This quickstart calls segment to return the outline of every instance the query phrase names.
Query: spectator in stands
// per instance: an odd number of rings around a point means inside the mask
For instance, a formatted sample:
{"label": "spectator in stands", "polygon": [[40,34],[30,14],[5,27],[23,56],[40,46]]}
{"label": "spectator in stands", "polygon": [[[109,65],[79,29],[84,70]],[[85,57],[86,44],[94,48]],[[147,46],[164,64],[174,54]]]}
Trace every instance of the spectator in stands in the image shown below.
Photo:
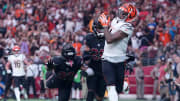
{"label": "spectator in stands", "polygon": [[78,70],[78,71],[75,76],[74,79],[72,89],[72,99],[80,100],[81,96],[82,86],[81,81],[82,79],[81,70]]}
{"label": "spectator in stands", "polygon": [[154,37],[155,31],[157,25],[155,21],[155,18],[153,17],[149,17],[148,24],[147,23],[147,28],[148,32],[151,37],[151,42]]}
{"label": "spectator in stands", "polygon": [[29,49],[28,42],[26,38],[22,38],[22,40],[20,44],[21,44],[21,53],[23,53],[27,55],[29,54]]}
{"label": "spectator in stands", "polygon": [[167,61],[168,63],[167,62],[167,67],[165,69],[166,74],[165,75],[165,81],[168,85],[169,93],[170,97],[170,101],[175,101],[175,93],[176,95],[175,83],[173,82],[174,76],[173,77],[172,63],[172,59],[169,58]]}
{"label": "spectator in stands", "polygon": [[30,47],[30,55],[33,56],[34,56],[35,52],[39,49],[39,46],[36,40],[33,40],[32,43],[31,42],[29,49]]}
{"label": "spectator in stands", "polygon": [[29,59],[31,60],[29,60],[30,64],[26,69],[26,78],[27,76],[26,83],[27,83],[26,87],[27,91],[27,95],[29,96],[29,89],[31,85],[33,89],[33,94],[34,96],[32,97],[37,98],[36,88],[35,83],[35,76],[36,78],[38,74],[38,70],[37,65],[33,64],[33,60]]}
{"label": "spectator in stands", "polygon": [[138,37],[140,37],[142,34],[142,32],[137,32],[136,35],[132,36],[131,39],[132,46],[133,50],[137,50],[140,46],[140,41]]}
{"label": "spectator in stands", "polygon": [[148,51],[149,65],[155,65],[156,59],[158,55],[157,53],[158,51],[158,43],[155,39],[154,42],[154,44],[148,47],[147,51]]}
{"label": "spectator in stands", "polygon": [[40,89],[40,99],[45,99],[46,96],[45,96],[47,92],[47,90],[45,89],[47,89],[45,81],[46,80],[46,76],[47,68],[45,64],[46,63],[47,63],[48,58],[44,57],[42,59],[44,63],[40,66],[40,71],[41,69],[40,74],[40,81],[41,79],[40,84],[41,88]]}
{"label": "spectator in stands", "polygon": [[160,56],[161,64],[159,71],[160,74],[159,79],[159,84],[158,82],[159,86],[159,88],[158,86],[159,90],[160,93],[161,99],[165,99],[168,95],[168,87],[166,83],[164,78],[165,74],[165,68],[167,67],[166,60],[164,56],[162,56],[161,58]]}
{"label": "spectator in stands", "polygon": [[78,36],[73,37],[75,38],[75,42],[71,45],[75,48],[77,56],[80,56],[81,54],[81,49],[82,45],[79,40],[78,37]]}
{"label": "spectator in stands", "polygon": [[180,57],[179,57],[175,54],[174,53],[173,58],[175,62],[174,74],[177,74],[173,76],[177,77],[176,78],[175,83],[176,84],[176,88],[177,92],[176,97],[177,100],[180,101]]}
{"label": "spectator in stands", "polygon": [[164,28],[159,28],[159,29],[158,33],[160,42],[162,42],[165,47],[169,42],[170,42],[171,38],[169,34],[168,35],[168,30],[162,29]]}

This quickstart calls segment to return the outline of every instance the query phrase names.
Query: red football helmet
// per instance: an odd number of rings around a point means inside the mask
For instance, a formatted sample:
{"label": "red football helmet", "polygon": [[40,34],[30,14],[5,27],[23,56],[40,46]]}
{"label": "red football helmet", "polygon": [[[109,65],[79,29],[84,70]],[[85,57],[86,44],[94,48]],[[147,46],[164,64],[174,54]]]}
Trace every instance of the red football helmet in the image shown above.
{"label": "red football helmet", "polygon": [[20,49],[21,48],[17,45],[15,45],[12,50],[13,50],[14,53],[17,54],[19,53]]}

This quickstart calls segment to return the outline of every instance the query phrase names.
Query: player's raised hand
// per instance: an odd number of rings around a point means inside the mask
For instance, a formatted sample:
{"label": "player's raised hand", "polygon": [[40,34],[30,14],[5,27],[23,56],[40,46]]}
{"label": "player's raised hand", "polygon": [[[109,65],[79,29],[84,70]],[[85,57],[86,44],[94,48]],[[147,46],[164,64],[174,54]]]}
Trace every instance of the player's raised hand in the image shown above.
{"label": "player's raised hand", "polygon": [[110,17],[107,17],[103,12],[98,18],[98,20],[101,24],[103,27],[108,27],[108,26],[110,22]]}
{"label": "player's raised hand", "polygon": [[48,71],[54,69],[54,65],[52,59],[50,59],[47,64],[47,67]]}

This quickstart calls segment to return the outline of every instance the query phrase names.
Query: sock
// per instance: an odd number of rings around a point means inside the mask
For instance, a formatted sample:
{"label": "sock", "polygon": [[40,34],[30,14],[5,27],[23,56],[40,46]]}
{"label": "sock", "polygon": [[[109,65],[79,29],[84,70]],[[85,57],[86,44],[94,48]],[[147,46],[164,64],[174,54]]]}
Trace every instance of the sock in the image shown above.
{"label": "sock", "polygon": [[17,101],[20,101],[20,92],[18,87],[14,88],[14,91],[16,98]]}
{"label": "sock", "polygon": [[76,89],[72,88],[72,98],[73,100],[76,96],[75,95],[75,90]]}
{"label": "sock", "polygon": [[107,86],[108,94],[109,101],[118,101],[118,94],[117,94],[115,86]]}
{"label": "sock", "polygon": [[28,98],[25,88],[23,88],[22,91],[22,93],[25,99],[29,99]]}
{"label": "sock", "polygon": [[95,96],[93,91],[88,91],[88,95],[87,96],[86,101],[93,101],[94,97]]}
{"label": "sock", "polygon": [[79,101],[80,97],[80,90],[78,88],[76,91],[76,99],[78,99]]}

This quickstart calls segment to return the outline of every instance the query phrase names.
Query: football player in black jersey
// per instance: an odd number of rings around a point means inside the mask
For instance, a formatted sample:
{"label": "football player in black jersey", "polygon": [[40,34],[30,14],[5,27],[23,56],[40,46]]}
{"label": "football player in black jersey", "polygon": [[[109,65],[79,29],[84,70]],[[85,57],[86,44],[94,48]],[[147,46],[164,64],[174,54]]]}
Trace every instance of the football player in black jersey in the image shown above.
{"label": "football player in black jersey", "polygon": [[[6,79],[5,79],[5,84],[6,86],[5,86],[5,91],[4,91],[4,101],[7,101],[7,95],[9,90],[12,90],[10,88],[12,84],[12,81],[13,81],[12,73],[8,71],[8,72],[6,72]],[[8,58],[8,56],[5,57],[5,60],[7,62],[7,58]],[[13,98],[15,98],[15,96],[14,96],[14,92],[12,91],[13,92]],[[10,52],[8,54],[10,55]],[[12,68],[11,68],[12,69]],[[12,71],[12,70],[11,70]]]}
{"label": "football player in black jersey", "polygon": [[88,34],[85,38],[86,47],[83,55],[83,59],[86,66],[83,66],[85,73],[82,74],[86,74],[87,78],[87,81],[88,93],[86,101],[94,101],[94,99],[95,97],[97,101],[102,101],[103,99],[106,88],[106,87],[103,75],[102,74],[102,68],[101,57],[103,52],[105,41],[104,37],[104,33],[101,33],[101,31],[103,28],[100,24],[97,19],[95,19],[92,26],[93,30],[94,33],[92,33]]}
{"label": "football player in black jersey", "polygon": [[[82,63],[81,61],[82,59],[75,54],[75,49],[69,44],[67,44],[63,46],[62,52],[62,56],[58,56],[54,57],[50,60],[49,60],[47,65],[48,69],[46,84],[48,88],[58,88],[59,94],[59,100],[57,101],[67,101],[69,100],[72,86],[72,84],[74,77],[77,72],[81,67]],[[50,71],[54,72],[52,76],[50,72]]]}
{"label": "football player in black jersey", "polygon": [[12,84],[13,78],[11,73],[7,72],[6,76],[5,85],[6,85],[5,88],[4,97],[4,101],[7,101],[7,97],[8,91],[9,91]]}

